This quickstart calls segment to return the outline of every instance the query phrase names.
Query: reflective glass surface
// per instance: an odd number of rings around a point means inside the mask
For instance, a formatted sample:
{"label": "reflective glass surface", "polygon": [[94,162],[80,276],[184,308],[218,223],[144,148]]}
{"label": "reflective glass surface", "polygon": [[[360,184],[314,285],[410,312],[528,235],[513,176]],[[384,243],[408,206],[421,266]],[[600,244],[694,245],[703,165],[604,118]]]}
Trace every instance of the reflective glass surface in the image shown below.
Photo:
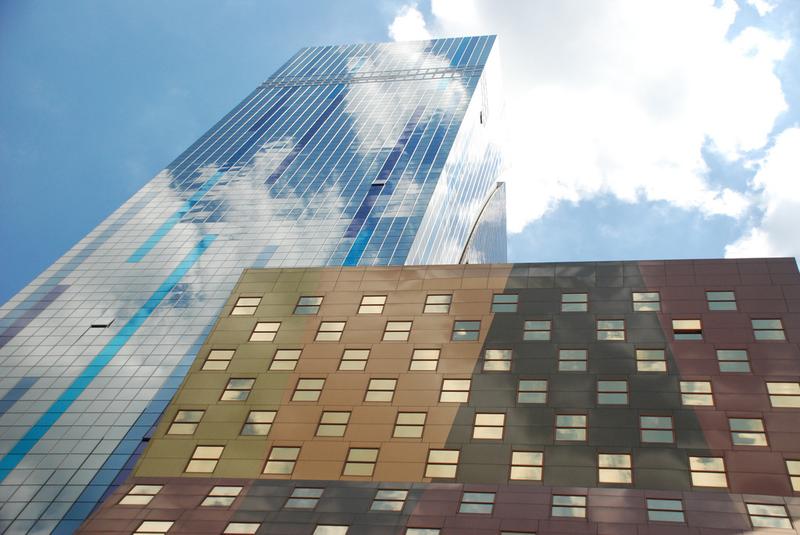
{"label": "reflective glass surface", "polygon": [[[0,525],[8,534],[75,530],[112,485],[123,480],[134,465],[131,459],[145,447],[143,440],[173,396],[244,267],[455,263],[461,260],[505,261],[505,234],[495,190],[501,164],[498,129],[501,93],[493,80],[499,74],[493,35],[400,43],[329,46],[302,49],[100,225],[0,309],[0,396],[11,400],[0,414],[0,492],[6,504]],[[231,315],[249,317],[261,306],[254,296],[245,296]],[[472,235],[471,254],[464,254]]]}

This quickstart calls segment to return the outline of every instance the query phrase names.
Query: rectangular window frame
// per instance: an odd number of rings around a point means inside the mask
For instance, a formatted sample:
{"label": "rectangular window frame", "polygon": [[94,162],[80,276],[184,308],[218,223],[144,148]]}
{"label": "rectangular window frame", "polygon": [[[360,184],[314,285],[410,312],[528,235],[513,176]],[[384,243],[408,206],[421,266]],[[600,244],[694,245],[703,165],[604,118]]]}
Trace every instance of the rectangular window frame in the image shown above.
{"label": "rectangular window frame", "polygon": [[206,496],[200,504],[200,507],[230,507],[235,501],[241,493],[243,486],[216,485],[211,488]]}
{"label": "rectangular window frame", "polygon": [[282,445],[273,445],[270,449],[266,462],[261,474],[268,475],[290,476],[294,471],[301,450],[301,446]]}
{"label": "rectangular window frame", "polygon": [[673,415],[655,414],[642,414],[639,418],[639,426],[640,442],[643,444],[675,444],[675,427]]}
{"label": "rectangular window frame", "polygon": [[250,410],[240,431],[240,436],[260,436],[258,437],[268,436],[277,414],[277,410]]}
{"label": "rectangular window frame", "polygon": [[233,378],[229,379],[220,397],[220,401],[233,402],[247,400],[255,384],[255,378],[249,378],[245,377],[239,378]]}
{"label": "rectangular window frame", "polygon": [[598,405],[611,406],[627,406],[629,403],[629,384],[627,380],[623,379],[598,379],[596,383],[596,390],[597,394],[596,401]]}
{"label": "rectangular window frame", "polygon": [[588,312],[588,292],[566,292],[561,294],[561,305],[560,312]]}
{"label": "rectangular window frame", "polygon": [[624,319],[596,319],[596,339],[599,341],[626,341],[626,323]]}
{"label": "rectangular window frame", "polygon": [[632,455],[629,453],[608,453],[606,452],[597,454],[598,470],[598,484],[625,485],[633,485]]}
{"label": "rectangular window frame", "polygon": [[452,301],[452,294],[428,294],[425,303],[423,310],[423,314],[449,314]]}
{"label": "rectangular window frame", "polygon": [[387,295],[364,295],[360,302],[357,314],[374,314],[378,315],[383,313],[387,298]]}
{"label": "rectangular window frame", "polygon": [[635,353],[637,368],[637,373],[667,373],[667,368],[666,353],[665,349],[659,348],[636,348]]}
{"label": "rectangular window frame", "polygon": [[[724,457],[710,456],[693,456],[689,455],[689,464],[692,486],[702,488],[728,488],[727,471]],[[699,478],[711,477],[710,481],[724,482],[724,485],[716,484],[707,484]]]}
{"label": "rectangular window frame", "polygon": [[318,342],[339,342],[346,327],[346,321],[321,321],[316,332],[315,341]]}
{"label": "rectangular window frame", "polygon": [[249,341],[254,342],[273,342],[281,326],[281,322],[257,322],[254,327],[249,338]]}
{"label": "rectangular window frame", "polygon": [[[460,457],[460,449],[455,449],[431,448],[428,452],[426,463],[425,478],[446,479],[456,479],[458,472],[458,465]],[[451,475],[434,475],[439,473]]]}
{"label": "rectangular window frame", "polygon": [[[184,469],[184,473],[213,473],[215,470],[221,457],[224,452],[225,445],[196,445],[192,454]],[[203,467],[210,467],[208,470]]]}
{"label": "rectangular window frame", "polygon": [[[588,436],[588,415],[577,413],[564,413],[555,415],[555,430],[554,439],[558,442],[587,442]],[[572,438],[573,435],[578,438]]]}
{"label": "rectangular window frame", "polygon": [[322,411],[315,435],[317,437],[342,437],[346,434],[347,427],[351,417],[351,411]]}
{"label": "rectangular window frame", "polygon": [[782,319],[778,318],[754,318],[750,320],[754,338],[758,342],[766,341],[785,342],[786,338]]}
{"label": "rectangular window frame", "polygon": [[364,402],[388,403],[393,401],[393,399],[396,389],[398,378],[369,378],[368,385],[365,394]]}
{"label": "rectangular window frame", "polygon": [[588,497],[585,495],[575,495],[553,494],[551,500],[551,517],[558,518],[563,518],[586,519]]}
{"label": "rectangular window frame", "polygon": [[518,309],[519,299],[519,294],[515,293],[498,293],[493,295],[491,309],[491,313],[516,313]]}
{"label": "rectangular window frame", "polygon": [[685,523],[685,515],[682,498],[646,498],[646,502],[648,515],[648,521],[653,522],[680,523]]}
{"label": "rectangular window frame", "polygon": [[481,320],[456,320],[453,324],[451,339],[454,342],[472,342],[480,340]]}
{"label": "rectangular window frame", "polygon": [[371,477],[373,476],[380,450],[379,448],[350,447],[348,452],[342,473],[343,476],[354,477]]}
{"label": "rectangular window frame", "polygon": [[548,320],[526,320],[523,325],[523,341],[550,341],[552,334],[552,320],[546,319]]}
{"label": "rectangular window frame", "polygon": [[365,370],[370,354],[370,349],[363,349],[349,348],[343,350],[342,356],[338,368],[339,371],[361,371]]}
{"label": "rectangular window frame", "polygon": [[185,436],[194,434],[205,413],[204,409],[179,409],[176,413],[167,431],[166,435],[180,435]]}
{"label": "rectangular window frame", "polygon": [[226,371],[229,366],[232,359],[235,355],[235,349],[211,349],[208,354],[201,368],[201,371]]}
{"label": "rectangular window frame", "polygon": [[632,303],[634,312],[661,312],[661,297],[659,291],[643,291],[641,292],[632,292]]}
{"label": "rectangular window frame", "polygon": [[391,320],[386,322],[382,337],[382,341],[391,341],[404,342],[408,341],[413,325],[413,320],[403,320],[399,321]]}
{"label": "rectangular window frame", "polygon": [[293,315],[317,315],[324,300],[324,296],[300,296],[293,311]]}
{"label": "rectangular window frame", "polygon": [[487,348],[484,352],[483,364],[482,369],[486,372],[507,372],[511,371],[513,353],[511,349]]}
{"label": "rectangular window frame", "polygon": [[703,341],[703,332],[702,319],[698,318],[681,318],[679,319],[672,319],[671,321],[673,333],[673,339],[676,341]]}
{"label": "rectangular window frame", "polygon": [[398,411],[396,418],[392,438],[405,438],[418,439],[422,438],[424,432],[424,428],[427,418],[427,412],[415,411]]}
{"label": "rectangular window frame", "polygon": [[584,372],[588,371],[588,349],[563,348],[558,350],[558,372]]}
{"label": "rectangular window frame", "polygon": [[441,350],[439,349],[426,349],[420,348],[412,350],[412,356],[409,367],[409,371],[437,371]]}
{"label": "rectangular window frame", "polygon": [[506,414],[499,412],[477,412],[474,414],[472,440],[503,440],[506,420]]}
{"label": "rectangular window frame", "polygon": [[443,378],[440,391],[439,403],[468,403],[469,401],[471,386],[471,378]]}
{"label": "rectangular window frame", "polygon": [[[326,381],[324,378],[314,377],[304,377],[298,379],[292,396],[291,401],[296,402],[318,402]],[[316,392],[315,396],[310,394],[310,393]]]}
{"label": "rectangular window frame", "polygon": [[233,316],[239,316],[254,315],[262,300],[261,296],[240,296],[236,301],[232,308],[230,315]]}
{"label": "rectangular window frame", "polygon": [[491,515],[492,513],[496,498],[496,493],[492,492],[480,492],[464,491],[462,495],[458,511],[459,514],[482,514]]}
{"label": "rectangular window frame", "polygon": [[749,353],[746,349],[716,349],[715,351],[720,373],[740,373],[747,374],[752,373],[750,362]]}
{"label": "rectangular window frame", "polygon": [[679,386],[682,406],[695,407],[715,407],[712,382],[710,381],[685,381],[681,380]]}
{"label": "rectangular window frame", "polygon": [[298,362],[302,355],[302,349],[286,348],[276,349],[276,350],[270,362],[269,369],[271,371],[294,371]]}
{"label": "rectangular window frame", "polygon": [[516,481],[541,481],[543,476],[544,458],[544,451],[517,450],[512,451],[510,466],[509,480]]}
{"label": "rectangular window frame", "polygon": [[718,291],[705,291],[708,310],[711,311],[737,311],[737,306],[735,292],[732,290]]}
{"label": "rectangular window frame", "polygon": [[769,447],[769,443],[763,418],[728,417],[728,421],[731,435],[731,441],[734,447]]}
{"label": "rectangular window frame", "polygon": [[544,379],[521,379],[518,381],[517,396],[516,401],[518,405],[541,404],[546,404],[548,396],[548,380]]}

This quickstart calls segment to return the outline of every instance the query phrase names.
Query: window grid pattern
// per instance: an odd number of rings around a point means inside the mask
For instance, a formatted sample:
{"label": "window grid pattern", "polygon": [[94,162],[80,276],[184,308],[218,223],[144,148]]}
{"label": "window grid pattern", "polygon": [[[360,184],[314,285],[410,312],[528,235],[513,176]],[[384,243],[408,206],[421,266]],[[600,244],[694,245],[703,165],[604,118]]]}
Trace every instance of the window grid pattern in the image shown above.
{"label": "window grid pattern", "polygon": [[[186,370],[183,364],[198,351],[199,339],[211,328],[223,305],[231,313],[238,297],[255,298],[255,294],[229,295],[245,266],[274,267],[456,263],[483,201],[494,188],[502,159],[499,150],[471,110],[483,107],[484,118],[499,97],[486,65],[494,42],[493,36],[431,40],[422,47],[417,43],[365,44],[308,48],[297,53],[269,82],[259,86],[97,228],[3,307],[0,317],[12,324],[46,296],[52,301],[40,317],[35,338],[22,330],[6,348],[4,376],[40,380],[31,392],[40,401],[30,414],[71,419],[85,417],[83,405],[72,402],[55,406],[39,394],[43,384],[57,399],[86,368],[87,361],[103,352],[109,338],[121,333],[120,355],[132,355],[116,376],[103,370],[80,396],[91,403],[115,398],[107,417],[91,423],[107,447],[128,452],[122,441],[140,442],[160,413],[148,410],[175,393]],[[83,354],[34,371],[23,365],[41,344],[58,348],[82,322],[97,315],[99,310],[118,310],[113,325],[87,343]],[[104,478],[123,469],[128,461],[99,448],[90,452],[81,467],[81,483],[71,482],[70,492],[101,492],[92,482],[101,469]],[[44,453],[61,461],[56,469],[63,491],[72,475],[65,461],[72,452],[55,453],[53,438],[45,434],[25,456],[25,465],[42,463]],[[433,195],[445,175],[450,194],[445,202]],[[69,521],[82,519],[89,509],[75,505]],[[48,524],[60,521],[68,508],[48,513]],[[251,319],[264,306],[255,311],[237,310],[233,317]],[[49,502],[33,497],[36,508]],[[32,430],[36,417],[22,431]],[[386,98],[373,98],[376,89]],[[384,186],[371,185],[380,177]]]}

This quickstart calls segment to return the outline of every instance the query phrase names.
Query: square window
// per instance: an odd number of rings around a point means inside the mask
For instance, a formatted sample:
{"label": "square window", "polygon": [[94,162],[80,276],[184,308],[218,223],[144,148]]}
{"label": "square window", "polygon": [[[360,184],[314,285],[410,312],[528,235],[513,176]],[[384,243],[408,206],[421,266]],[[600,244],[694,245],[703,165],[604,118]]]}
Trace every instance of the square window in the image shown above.
{"label": "square window", "polygon": [[398,438],[421,438],[423,433],[425,423],[427,414],[424,412],[398,412],[393,433],[393,437]]}
{"label": "square window", "polygon": [[626,339],[625,332],[625,320],[607,320],[596,320],[596,336],[598,341],[623,341]]}
{"label": "square window", "polygon": [[220,398],[221,401],[243,401],[247,399],[256,380],[252,378],[231,378],[228,382]]}
{"label": "square window", "polygon": [[204,414],[205,410],[179,410],[176,414],[170,427],[166,434],[187,435],[192,435],[195,431]]}
{"label": "square window", "polygon": [[680,381],[680,387],[682,404],[686,406],[713,406],[714,404],[711,382],[705,381]]}
{"label": "square window", "polygon": [[646,372],[665,373],[667,369],[665,357],[665,351],[662,349],[637,349],[636,352],[637,372]]}
{"label": "square window", "polygon": [[402,511],[406,499],[408,494],[407,490],[382,489],[377,491],[370,508],[371,511],[385,511],[398,512]]}
{"label": "square window", "polygon": [[386,295],[377,295],[375,296],[363,296],[358,310],[358,314],[382,314],[387,297]]}
{"label": "square window", "polygon": [[642,443],[674,443],[674,438],[673,420],[671,416],[640,416],[640,434]]}
{"label": "square window", "polygon": [[555,440],[560,441],[586,441],[587,431],[587,415],[575,415],[563,414],[561,415],[556,415],[556,421]]}
{"label": "square window", "polygon": [[315,339],[315,341],[340,341],[346,322],[328,322],[324,321],[320,323]]}
{"label": "square window", "polygon": [[314,315],[318,314],[321,305],[323,301],[323,297],[319,296],[301,296],[299,299],[294,310],[294,315]]}
{"label": "square window", "polygon": [[448,294],[441,294],[437,295],[427,295],[423,313],[442,313],[447,314],[449,311],[452,299],[452,295]]}
{"label": "square window", "polygon": [[295,391],[293,394],[292,401],[318,401],[326,379],[299,379],[296,386]]}
{"label": "square window", "polygon": [[292,473],[295,467],[296,461],[299,455],[300,447],[272,447],[269,454],[267,462],[263,471],[264,474],[284,475],[288,475]]}
{"label": "square window", "polygon": [[343,475],[348,476],[368,477],[372,476],[379,451],[377,448],[350,448],[344,468]]}
{"label": "square window", "polygon": [[766,383],[771,405],[775,408],[800,408],[800,383],[794,382],[768,382]]}
{"label": "square window", "polygon": [[301,355],[302,351],[301,349],[277,349],[268,369],[275,371],[293,371],[296,367],[298,361]]}
{"label": "square window", "polygon": [[531,451],[513,451],[511,461],[510,480],[526,480],[539,481],[542,479],[543,467],[543,452]]}
{"label": "square window", "polygon": [[336,525],[317,525],[312,535],[346,535],[348,531],[348,526]]}
{"label": "square window", "polygon": [[549,341],[551,338],[551,328],[552,322],[549,320],[529,320],[524,322],[523,341]]}
{"label": "square window", "polygon": [[517,402],[521,404],[544,404],[547,400],[547,391],[548,385],[547,380],[520,380],[518,384]]}
{"label": "square window", "polygon": [[247,417],[240,434],[244,436],[266,436],[270,431],[276,415],[276,411],[250,411]]}
{"label": "square window", "polygon": [[655,499],[647,498],[648,518],[649,521],[660,522],[685,522],[682,499]]}
{"label": "square window", "polygon": [[555,517],[586,518],[586,496],[576,495],[553,495],[552,500],[551,515]]}
{"label": "square window", "polygon": [[558,357],[558,371],[587,371],[587,363],[588,355],[586,349],[560,349]]}
{"label": "square window", "polygon": [[494,294],[491,308],[491,312],[496,313],[513,313],[517,312],[519,295],[517,294]]}
{"label": "square window", "polygon": [[323,411],[316,432],[316,436],[331,437],[340,437],[344,436],[351,412]]}
{"label": "square window", "polygon": [[752,319],[751,323],[755,340],[760,341],[767,340],[786,341],[781,319]]}
{"label": "square window", "polygon": [[598,480],[600,483],[623,484],[632,484],[632,466],[630,454],[606,454],[602,453],[598,455]]}
{"label": "square window", "polygon": [[699,487],[718,487],[722,488],[727,487],[727,482],[724,459],[721,457],[698,457],[690,456],[689,460],[692,482],[693,485]]}
{"label": "square window", "polygon": [[452,337],[452,341],[477,341],[480,337],[480,321],[455,321],[453,326]]}
{"label": "square window", "polygon": [[346,371],[364,370],[366,366],[369,357],[370,351],[369,349],[346,349],[343,353],[339,366],[339,370]]}
{"label": "square window", "polygon": [[280,327],[281,323],[279,322],[257,322],[248,341],[261,341],[270,342],[274,341],[276,335]]}
{"label": "square window", "polygon": [[588,293],[563,293],[561,296],[561,312],[584,312],[588,311]]}
{"label": "square window", "polygon": [[636,312],[658,312],[661,310],[660,301],[660,292],[632,292],[633,310]]}
{"label": "square window", "polygon": [[716,350],[717,357],[720,371],[727,373],[750,373],[751,371],[748,354],[746,350],[740,350],[727,349],[723,350]]}
{"label": "square window", "polygon": [[439,402],[449,402],[464,403],[468,402],[471,383],[471,379],[443,379]]}
{"label": "square window", "polygon": [[628,405],[628,383],[624,380],[601,380],[597,382],[597,403],[603,405]]}
{"label": "square window", "polygon": [[132,535],[158,535],[167,533],[174,523],[173,521],[151,520],[145,520],[140,523],[136,530]]}
{"label": "square window", "polygon": [[502,440],[504,431],[505,413],[475,413],[473,432],[472,439]]}
{"label": "square window", "polygon": [[733,291],[706,291],[706,294],[708,309],[712,311],[733,311],[737,310],[735,295]]}
{"label": "square window", "polygon": [[789,529],[793,528],[792,524],[785,506],[781,505],[752,503],[746,503],[748,513],[752,524],[754,528],[768,528]]}
{"label": "square window", "polygon": [[229,522],[223,532],[223,535],[252,535],[256,534],[262,523],[244,522]]}
{"label": "square window", "polygon": [[487,514],[492,514],[495,498],[495,493],[491,492],[463,492],[461,501],[458,513]]}
{"label": "square window", "polygon": [[212,473],[214,470],[224,450],[224,446],[196,446],[191,458],[184,471],[188,473]]}
{"label": "square window", "polygon": [[212,349],[209,353],[202,367],[202,371],[223,371],[227,369],[231,360],[234,356],[235,350],[230,350]]}
{"label": "square window", "polygon": [[369,382],[365,398],[365,402],[391,402],[395,391],[397,380],[395,379],[371,379]]}
{"label": "square window", "polygon": [[795,492],[800,492],[800,460],[786,460],[785,462],[790,479],[792,488]]}
{"label": "square window", "polygon": [[412,354],[412,357],[410,365],[410,371],[436,371],[440,354],[440,349],[415,349]]}
{"label": "square window", "polygon": [[161,485],[134,485],[128,492],[119,502],[120,505],[148,505],[153,498],[164,487]]}
{"label": "square window", "polygon": [[261,301],[261,297],[239,297],[231,311],[231,315],[253,315]]}
{"label": "square window", "polygon": [[407,341],[409,337],[413,322],[409,321],[387,321],[383,335],[382,341]]}
{"label": "square window", "polygon": [[701,319],[678,319],[676,320],[672,320],[673,334],[674,340],[703,340]]}
{"label": "square window", "polygon": [[229,507],[239,495],[243,487],[239,486],[214,486],[206,497],[201,503],[200,506],[205,507]]}
{"label": "square window", "polygon": [[760,418],[728,418],[731,432],[732,441],[734,445],[743,446],[768,446],[767,437],[764,429],[763,420]]}
{"label": "square window", "polygon": [[292,509],[301,509],[310,510],[314,509],[323,493],[324,489],[320,488],[295,487],[286,502],[283,508]]}
{"label": "square window", "polygon": [[432,478],[456,478],[457,466],[460,454],[460,450],[430,449],[428,455],[426,467],[425,477]]}
{"label": "square window", "polygon": [[484,354],[483,371],[511,371],[512,354],[512,350],[508,349],[487,349]]}

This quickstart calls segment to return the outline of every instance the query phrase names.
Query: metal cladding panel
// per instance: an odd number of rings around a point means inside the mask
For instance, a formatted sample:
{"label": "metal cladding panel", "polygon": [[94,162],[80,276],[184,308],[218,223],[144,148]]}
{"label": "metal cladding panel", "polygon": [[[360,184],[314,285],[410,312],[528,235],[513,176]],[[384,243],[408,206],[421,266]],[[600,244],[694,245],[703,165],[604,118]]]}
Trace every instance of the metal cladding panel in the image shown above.
{"label": "metal cladding panel", "polygon": [[[83,525],[82,532],[131,532],[145,519],[173,522],[173,533],[219,533],[231,522],[256,522],[260,533],[312,533],[318,525],[348,526],[348,533],[403,534],[418,529],[438,530],[441,535],[468,533],[686,533],[746,534],[770,527],[782,533],[796,533],[800,463],[800,436],[796,424],[800,403],[800,277],[793,259],[757,259],[250,270],[243,275],[130,479]],[[222,448],[211,472],[186,471],[199,446]],[[135,485],[162,485],[147,506],[119,504]],[[227,507],[200,506],[215,486],[243,487]],[[181,411],[204,411],[192,435],[170,432]],[[255,436],[244,430],[255,413],[274,412],[264,435]],[[230,399],[231,380],[253,380],[246,399]],[[233,312],[242,298],[261,298],[250,316]],[[214,351],[230,352],[226,370],[216,368]],[[291,496],[319,493],[303,510]]]}
{"label": "metal cladding panel", "polygon": [[[0,502],[0,530],[9,533],[69,532],[76,528],[110,489],[126,479],[162,411],[176,391],[242,271],[246,267],[324,266],[404,264],[445,166],[459,163],[449,156],[494,43],[493,35],[413,42],[315,47],[301,50],[97,228],[0,309]],[[459,261],[457,256],[436,257],[429,254],[415,257],[416,261]],[[459,143],[459,158],[471,152]]]}

